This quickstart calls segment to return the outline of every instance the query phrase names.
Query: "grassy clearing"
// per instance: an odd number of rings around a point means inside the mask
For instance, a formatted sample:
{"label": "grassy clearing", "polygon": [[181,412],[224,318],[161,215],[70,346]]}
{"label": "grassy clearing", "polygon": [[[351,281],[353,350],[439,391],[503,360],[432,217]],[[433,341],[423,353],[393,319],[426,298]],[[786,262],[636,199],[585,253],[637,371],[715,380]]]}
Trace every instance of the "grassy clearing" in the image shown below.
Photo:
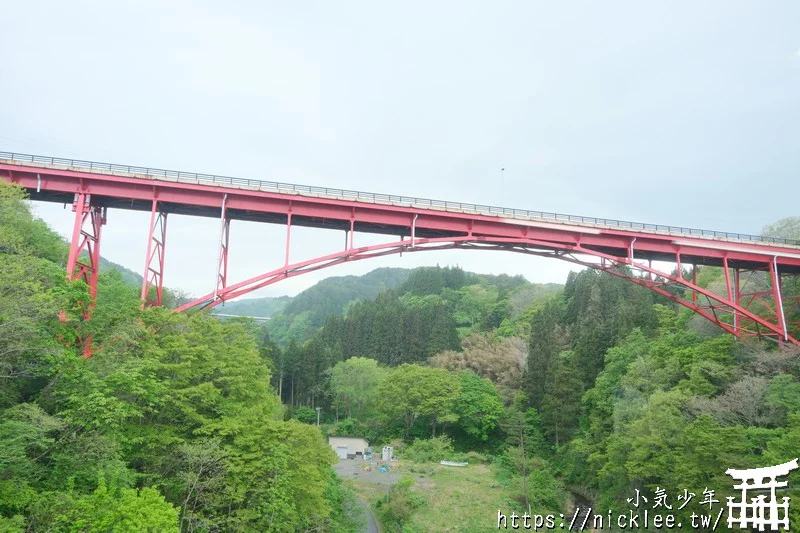
{"label": "grassy clearing", "polygon": [[512,503],[509,489],[499,482],[490,466],[477,464],[461,468],[432,465],[433,471],[430,477],[431,483],[418,483],[416,487],[426,500],[426,505],[421,506],[414,514],[408,526],[411,531],[463,531],[467,532],[496,531],[496,514],[498,509],[509,509]]}
{"label": "grassy clearing", "polygon": [[[398,480],[402,476],[413,476],[415,480],[412,490],[425,499],[425,504],[415,509],[411,518],[403,528],[403,532],[473,532],[496,531],[496,517],[499,508],[508,514],[512,507],[519,507],[512,499],[512,486],[510,482],[499,479],[493,465],[471,464],[466,467],[447,467],[434,463],[413,463],[401,461],[393,477]],[[386,494],[386,488],[362,479],[353,479],[352,486],[374,507],[376,501]],[[391,533],[390,528],[384,528],[384,533]]]}

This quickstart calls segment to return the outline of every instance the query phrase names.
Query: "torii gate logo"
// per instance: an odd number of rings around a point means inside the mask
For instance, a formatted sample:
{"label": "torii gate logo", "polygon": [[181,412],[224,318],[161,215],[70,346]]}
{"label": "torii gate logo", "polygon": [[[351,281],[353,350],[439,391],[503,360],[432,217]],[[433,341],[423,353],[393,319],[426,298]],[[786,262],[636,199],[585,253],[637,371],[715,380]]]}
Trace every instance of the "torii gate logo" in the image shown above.
{"label": "torii gate logo", "polygon": [[[789,531],[789,497],[782,497],[782,503],[778,503],[776,496],[776,489],[786,487],[788,481],[777,481],[776,478],[786,476],[792,471],[798,468],[798,459],[778,465],[760,468],[740,470],[728,469],[725,473],[742,482],[733,488],[741,490],[741,501],[735,502],[733,497],[728,497],[728,527],[732,528],[737,523],[742,530],[751,526],[763,532],[766,526],[770,526],[770,530],[778,530],[781,525],[784,531]],[[770,489],[769,500],[762,494],[747,501],[747,491],[752,490],[756,491]]]}

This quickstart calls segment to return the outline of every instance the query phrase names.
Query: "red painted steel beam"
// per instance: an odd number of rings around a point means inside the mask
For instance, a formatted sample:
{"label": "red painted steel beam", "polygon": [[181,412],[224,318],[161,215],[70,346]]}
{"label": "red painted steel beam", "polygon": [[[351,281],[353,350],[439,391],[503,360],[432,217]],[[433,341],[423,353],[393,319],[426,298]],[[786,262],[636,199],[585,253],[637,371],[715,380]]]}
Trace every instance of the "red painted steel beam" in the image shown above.
{"label": "red painted steel beam", "polygon": [[585,247],[628,249],[636,238],[636,253],[643,258],[657,254],[672,256],[678,251],[683,255],[720,261],[765,263],[765,256],[776,256],[778,265],[800,269],[800,247],[782,246],[759,243],[730,241],[681,235],[655,233],[644,231],[495,216],[380,204],[339,199],[310,197],[293,194],[147,179],[77,171],[51,169],[0,163],[0,176],[33,190],[38,187],[45,191],[70,192],[83,191],[97,196],[151,202],[156,198],[163,203],[197,207],[219,209],[221,198],[227,194],[227,209],[286,216],[291,211],[294,217],[312,217],[319,220],[338,221],[349,225],[352,220],[363,231],[366,225],[380,225],[400,229],[409,228],[414,217],[417,231],[425,230],[450,233],[454,235],[480,235],[509,238],[526,237]]}

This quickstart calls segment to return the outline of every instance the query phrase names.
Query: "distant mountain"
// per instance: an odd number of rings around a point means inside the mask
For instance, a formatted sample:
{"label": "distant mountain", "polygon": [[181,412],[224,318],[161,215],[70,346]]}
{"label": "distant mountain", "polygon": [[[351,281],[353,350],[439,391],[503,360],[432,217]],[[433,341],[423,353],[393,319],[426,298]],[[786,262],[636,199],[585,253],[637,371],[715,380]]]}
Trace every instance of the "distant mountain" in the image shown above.
{"label": "distant mountain", "polygon": [[376,269],[361,276],[350,276],[332,277],[324,279],[294,297],[283,310],[283,314],[294,315],[308,313],[309,324],[314,327],[318,327],[323,324],[327,316],[340,314],[351,301],[372,299],[385,290],[394,288],[406,282],[412,271],[411,269],[385,267]]}
{"label": "distant mountain", "polygon": [[226,303],[215,311],[222,314],[268,318],[279,313],[283,315],[305,315],[313,327],[320,327],[329,314],[341,314],[349,302],[373,298],[382,291],[399,286],[408,279],[412,270],[400,268],[379,268],[361,276],[337,276],[324,279],[294,297],[285,296],[244,299]]}
{"label": "distant mountain", "polygon": [[275,309],[277,299],[261,298],[226,304],[224,310],[218,308],[218,313],[246,316],[257,316],[270,317],[267,329],[272,339],[282,345],[286,345],[291,339],[299,341],[306,340],[321,328],[328,316],[344,314],[348,306],[358,301],[371,300],[384,291],[395,289],[407,281],[413,270],[400,268],[379,268],[361,276],[342,276],[326,278],[292,298],[286,297],[281,309]]}
{"label": "distant mountain", "polygon": [[276,313],[284,309],[288,303],[292,301],[292,297],[288,296],[282,296],[278,297],[268,297],[244,299],[225,303],[224,306],[218,306],[215,310],[216,313],[232,315],[269,318]]}
{"label": "distant mountain", "polygon": [[[527,326],[529,321],[521,313],[532,303],[561,290],[563,286],[556,284],[532,284],[521,276],[479,274],[465,271],[457,267],[438,267],[398,268],[380,268],[360,276],[338,276],[324,279],[294,297],[272,297],[248,299],[226,303],[224,307],[215,308],[216,314],[269,318],[266,328],[272,340],[282,346],[288,346],[291,341],[302,343],[314,337],[323,327],[329,317],[343,317],[363,303],[383,299],[396,300],[402,308],[424,307],[433,302],[441,302],[441,309],[434,310],[451,314],[458,333],[462,337],[474,332],[494,329],[504,323],[503,331],[511,336],[518,328],[517,321]],[[427,322],[434,317],[424,317]]]}
{"label": "distant mountain", "polygon": [[119,271],[122,276],[123,281],[128,284],[139,287],[141,287],[143,279],[141,275],[116,263],[108,260],[101,256],[100,259],[100,271],[101,273],[111,269]]}

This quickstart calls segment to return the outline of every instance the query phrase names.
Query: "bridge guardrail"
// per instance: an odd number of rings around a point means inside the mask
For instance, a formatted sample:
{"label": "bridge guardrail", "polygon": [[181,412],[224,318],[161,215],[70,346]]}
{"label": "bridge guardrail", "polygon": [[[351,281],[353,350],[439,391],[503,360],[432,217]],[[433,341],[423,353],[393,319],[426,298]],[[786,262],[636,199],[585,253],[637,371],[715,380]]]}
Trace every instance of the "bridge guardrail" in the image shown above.
{"label": "bridge guardrail", "polygon": [[410,206],[460,210],[477,214],[504,215],[534,219],[608,226],[624,229],[638,229],[652,231],[753,242],[783,244],[800,246],[800,240],[707,230],[678,226],[651,224],[546,212],[525,210],[459,202],[455,202],[394,195],[347,190],[316,186],[299,185],[272,181],[248,179],[179,171],[51,157],[0,151],[0,159],[30,163],[40,163],[96,171],[123,172],[130,174],[143,174],[148,176],[179,180],[184,179],[193,180],[198,183],[209,182],[222,185],[237,185],[284,192],[318,194],[334,197],[349,198],[376,203],[381,201]]}

